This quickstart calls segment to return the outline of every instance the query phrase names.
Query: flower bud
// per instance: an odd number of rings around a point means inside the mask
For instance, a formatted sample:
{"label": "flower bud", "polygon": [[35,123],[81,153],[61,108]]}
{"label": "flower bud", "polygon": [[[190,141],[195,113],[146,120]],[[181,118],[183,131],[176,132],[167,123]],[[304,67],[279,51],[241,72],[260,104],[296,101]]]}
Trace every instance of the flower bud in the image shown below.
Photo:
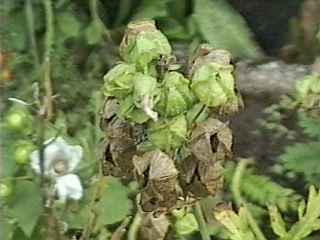
{"label": "flower bud", "polygon": [[5,118],[5,124],[8,129],[16,132],[25,133],[27,134],[31,132],[32,128],[32,117],[25,107],[19,106],[20,107],[14,106],[8,111],[8,112]]}
{"label": "flower bud", "polygon": [[9,184],[5,184],[1,183],[0,186],[0,198],[6,198],[10,196],[12,192],[12,189],[10,185]]}
{"label": "flower bud", "polygon": [[160,95],[160,99],[157,105],[157,109],[159,113],[167,117],[171,117],[176,116],[187,111],[192,105],[196,101],[195,97],[189,87],[190,81],[181,74],[177,72],[168,72],[164,77],[163,83],[163,87],[161,89]]}
{"label": "flower bud", "polygon": [[120,54],[122,58],[126,61],[130,63],[135,63],[141,71],[153,60],[158,59],[163,55],[171,55],[171,47],[167,39],[160,31],[156,29],[155,22],[153,21],[139,21],[129,24],[124,36],[123,40],[120,46]]}
{"label": "flower bud", "polygon": [[29,163],[30,159],[30,155],[31,153],[35,148],[35,146],[27,142],[20,142],[22,143],[18,143],[14,153],[14,158],[17,164],[21,165],[25,165],[25,164]]}

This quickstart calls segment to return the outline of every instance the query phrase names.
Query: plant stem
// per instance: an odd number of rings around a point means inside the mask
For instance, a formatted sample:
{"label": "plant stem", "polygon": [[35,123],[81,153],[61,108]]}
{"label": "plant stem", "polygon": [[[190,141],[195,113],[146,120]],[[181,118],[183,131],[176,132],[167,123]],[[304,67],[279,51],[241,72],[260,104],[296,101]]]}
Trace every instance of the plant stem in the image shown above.
{"label": "plant stem", "polygon": [[51,78],[50,76],[51,72],[51,62],[50,57],[51,59],[52,48],[54,37],[54,18],[53,13],[52,4],[51,0],[43,0],[44,8],[45,6],[46,26],[46,31],[45,50],[43,62],[44,74],[44,87],[46,95],[46,103],[45,101],[46,107],[46,117],[49,121],[50,120],[53,114],[53,94]]}
{"label": "plant stem", "polygon": [[233,194],[233,196],[237,205],[240,206],[242,205],[244,207],[247,214],[246,215],[248,218],[249,225],[256,236],[258,240],[266,240],[266,238],[261,230],[249,209],[246,203],[243,199],[241,195],[241,188],[240,190],[241,183],[241,179],[248,164],[252,163],[252,159],[242,159],[237,166],[234,173],[231,185],[231,190]]}
{"label": "plant stem", "polygon": [[195,216],[199,225],[199,229],[202,239],[203,240],[211,240],[209,232],[207,227],[207,223],[206,223],[202,212],[201,205],[199,201],[198,200],[195,204],[194,210]]}
{"label": "plant stem", "polygon": [[135,240],[137,239],[138,231],[140,227],[142,219],[141,213],[137,212],[132,222],[128,231],[128,240]]}
{"label": "plant stem", "polygon": [[31,49],[34,59],[36,69],[37,68],[39,68],[40,64],[39,55],[38,55],[36,39],[35,37],[34,18],[33,9],[31,0],[26,0],[25,5],[25,12],[28,29],[29,41],[30,41]]}

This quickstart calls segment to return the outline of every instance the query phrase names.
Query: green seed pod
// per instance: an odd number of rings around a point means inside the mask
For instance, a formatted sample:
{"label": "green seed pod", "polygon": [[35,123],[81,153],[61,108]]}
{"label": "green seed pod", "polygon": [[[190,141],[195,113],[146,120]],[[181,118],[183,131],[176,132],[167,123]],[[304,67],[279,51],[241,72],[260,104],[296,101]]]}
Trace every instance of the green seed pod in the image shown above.
{"label": "green seed pod", "polygon": [[161,122],[155,122],[150,124],[149,133],[148,132],[149,139],[153,145],[162,150],[168,152],[172,150],[176,149],[182,146],[182,145],[185,141],[187,137],[187,123],[186,119],[184,115],[182,115],[175,118],[170,121],[165,123]]}
{"label": "green seed pod", "polygon": [[194,58],[192,59],[189,73],[192,78],[192,83],[191,87],[195,94],[200,100],[200,102],[210,107],[225,107],[232,104],[232,108],[238,108],[234,106],[238,102],[238,98],[235,91],[235,80],[233,74],[233,67],[230,63],[231,59],[231,55],[228,51],[219,49],[215,50],[206,45],[201,45],[197,51]]}
{"label": "green seed pod", "polygon": [[136,107],[136,106],[134,103],[133,97],[134,96],[130,95],[128,97],[120,102],[119,110],[118,115],[120,118],[128,120],[135,123],[141,124],[149,120],[149,116],[141,109]]}
{"label": "green seed pod", "polygon": [[105,96],[111,96],[119,98],[124,98],[128,96],[133,90],[133,79],[136,73],[136,70],[134,65],[124,63],[120,63],[110,70],[104,77],[104,92]]}
{"label": "green seed pod", "polygon": [[176,116],[180,114],[185,112],[192,106],[196,99],[189,87],[190,81],[181,74],[177,72],[169,72],[164,76],[163,85],[160,94],[160,99],[157,105],[157,109],[162,116],[171,117]]}
{"label": "green seed pod", "polygon": [[134,83],[133,100],[136,106],[137,107],[141,109],[151,118],[156,121],[157,119],[157,113],[152,110],[154,106],[157,101],[158,92],[157,83],[157,79],[148,75],[140,73],[137,73],[134,79]]}
{"label": "green seed pod", "polygon": [[226,104],[229,99],[235,98],[234,85],[234,79],[232,75],[232,65],[227,66],[219,65],[221,64],[209,63],[211,64],[206,64],[200,67],[195,72],[192,79],[192,83],[191,87],[195,94],[200,100],[204,104],[210,107],[217,107]]}
{"label": "green seed pod", "polygon": [[160,31],[156,29],[155,22],[153,21],[139,21],[129,24],[124,36],[123,40],[120,46],[120,54],[122,58],[126,61],[130,63],[134,63],[138,66],[139,70],[144,70],[147,66],[152,60],[159,59],[163,55],[171,55],[171,47],[167,39]]}
{"label": "green seed pod", "polygon": [[17,164],[21,165],[25,165],[25,164],[29,163],[30,160],[30,156],[31,152],[35,150],[35,146],[34,145],[29,143],[30,142],[22,142],[18,143],[15,149],[14,156],[14,158]]}
{"label": "green seed pod", "polygon": [[31,133],[32,131],[32,127],[33,121],[32,116],[25,107],[21,106],[13,106],[7,113],[5,117],[5,125],[8,129],[12,131],[21,133],[26,135]]}

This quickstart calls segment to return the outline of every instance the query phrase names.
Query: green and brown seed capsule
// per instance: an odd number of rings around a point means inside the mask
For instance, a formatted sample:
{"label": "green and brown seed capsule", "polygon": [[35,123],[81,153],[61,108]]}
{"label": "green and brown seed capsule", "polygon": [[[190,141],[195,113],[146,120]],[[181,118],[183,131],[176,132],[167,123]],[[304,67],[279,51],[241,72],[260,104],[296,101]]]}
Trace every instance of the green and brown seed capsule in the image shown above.
{"label": "green and brown seed capsule", "polygon": [[129,24],[122,41],[120,47],[120,54],[123,59],[127,62],[136,64],[139,70],[145,70],[150,62],[154,60],[160,59],[161,56],[167,56],[171,54],[171,47],[167,39],[156,27],[154,21],[140,21],[138,22],[134,22]]}
{"label": "green and brown seed capsule", "polygon": [[158,103],[156,108],[161,115],[165,117],[173,117],[183,113],[187,111],[195,103],[196,99],[189,87],[191,82],[180,73],[176,72],[169,72],[164,75],[163,84],[160,91],[160,99]]}

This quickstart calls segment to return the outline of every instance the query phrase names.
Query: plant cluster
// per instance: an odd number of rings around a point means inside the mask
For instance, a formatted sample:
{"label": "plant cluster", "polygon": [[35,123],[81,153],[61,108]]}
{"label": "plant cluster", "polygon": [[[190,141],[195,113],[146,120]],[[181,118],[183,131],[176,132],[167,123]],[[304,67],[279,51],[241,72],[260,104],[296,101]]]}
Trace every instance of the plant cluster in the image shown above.
{"label": "plant cluster", "polygon": [[174,61],[175,57],[171,54],[171,47],[167,39],[156,27],[153,21],[140,21],[129,24],[120,47],[120,54],[124,62],[120,62],[105,75],[104,92],[106,98],[102,113],[102,126],[107,138],[103,157],[105,174],[131,180],[134,175],[141,188],[139,204],[144,212],[169,212],[173,209],[184,205],[183,201],[191,201],[207,195],[214,195],[222,188],[223,162],[231,157],[232,134],[226,123],[219,119],[221,115],[226,117],[239,109],[239,98],[236,93],[230,54],[224,50],[215,50],[206,45],[200,46],[195,55],[190,61],[189,76],[185,77],[182,73],[178,71],[179,67]]}

